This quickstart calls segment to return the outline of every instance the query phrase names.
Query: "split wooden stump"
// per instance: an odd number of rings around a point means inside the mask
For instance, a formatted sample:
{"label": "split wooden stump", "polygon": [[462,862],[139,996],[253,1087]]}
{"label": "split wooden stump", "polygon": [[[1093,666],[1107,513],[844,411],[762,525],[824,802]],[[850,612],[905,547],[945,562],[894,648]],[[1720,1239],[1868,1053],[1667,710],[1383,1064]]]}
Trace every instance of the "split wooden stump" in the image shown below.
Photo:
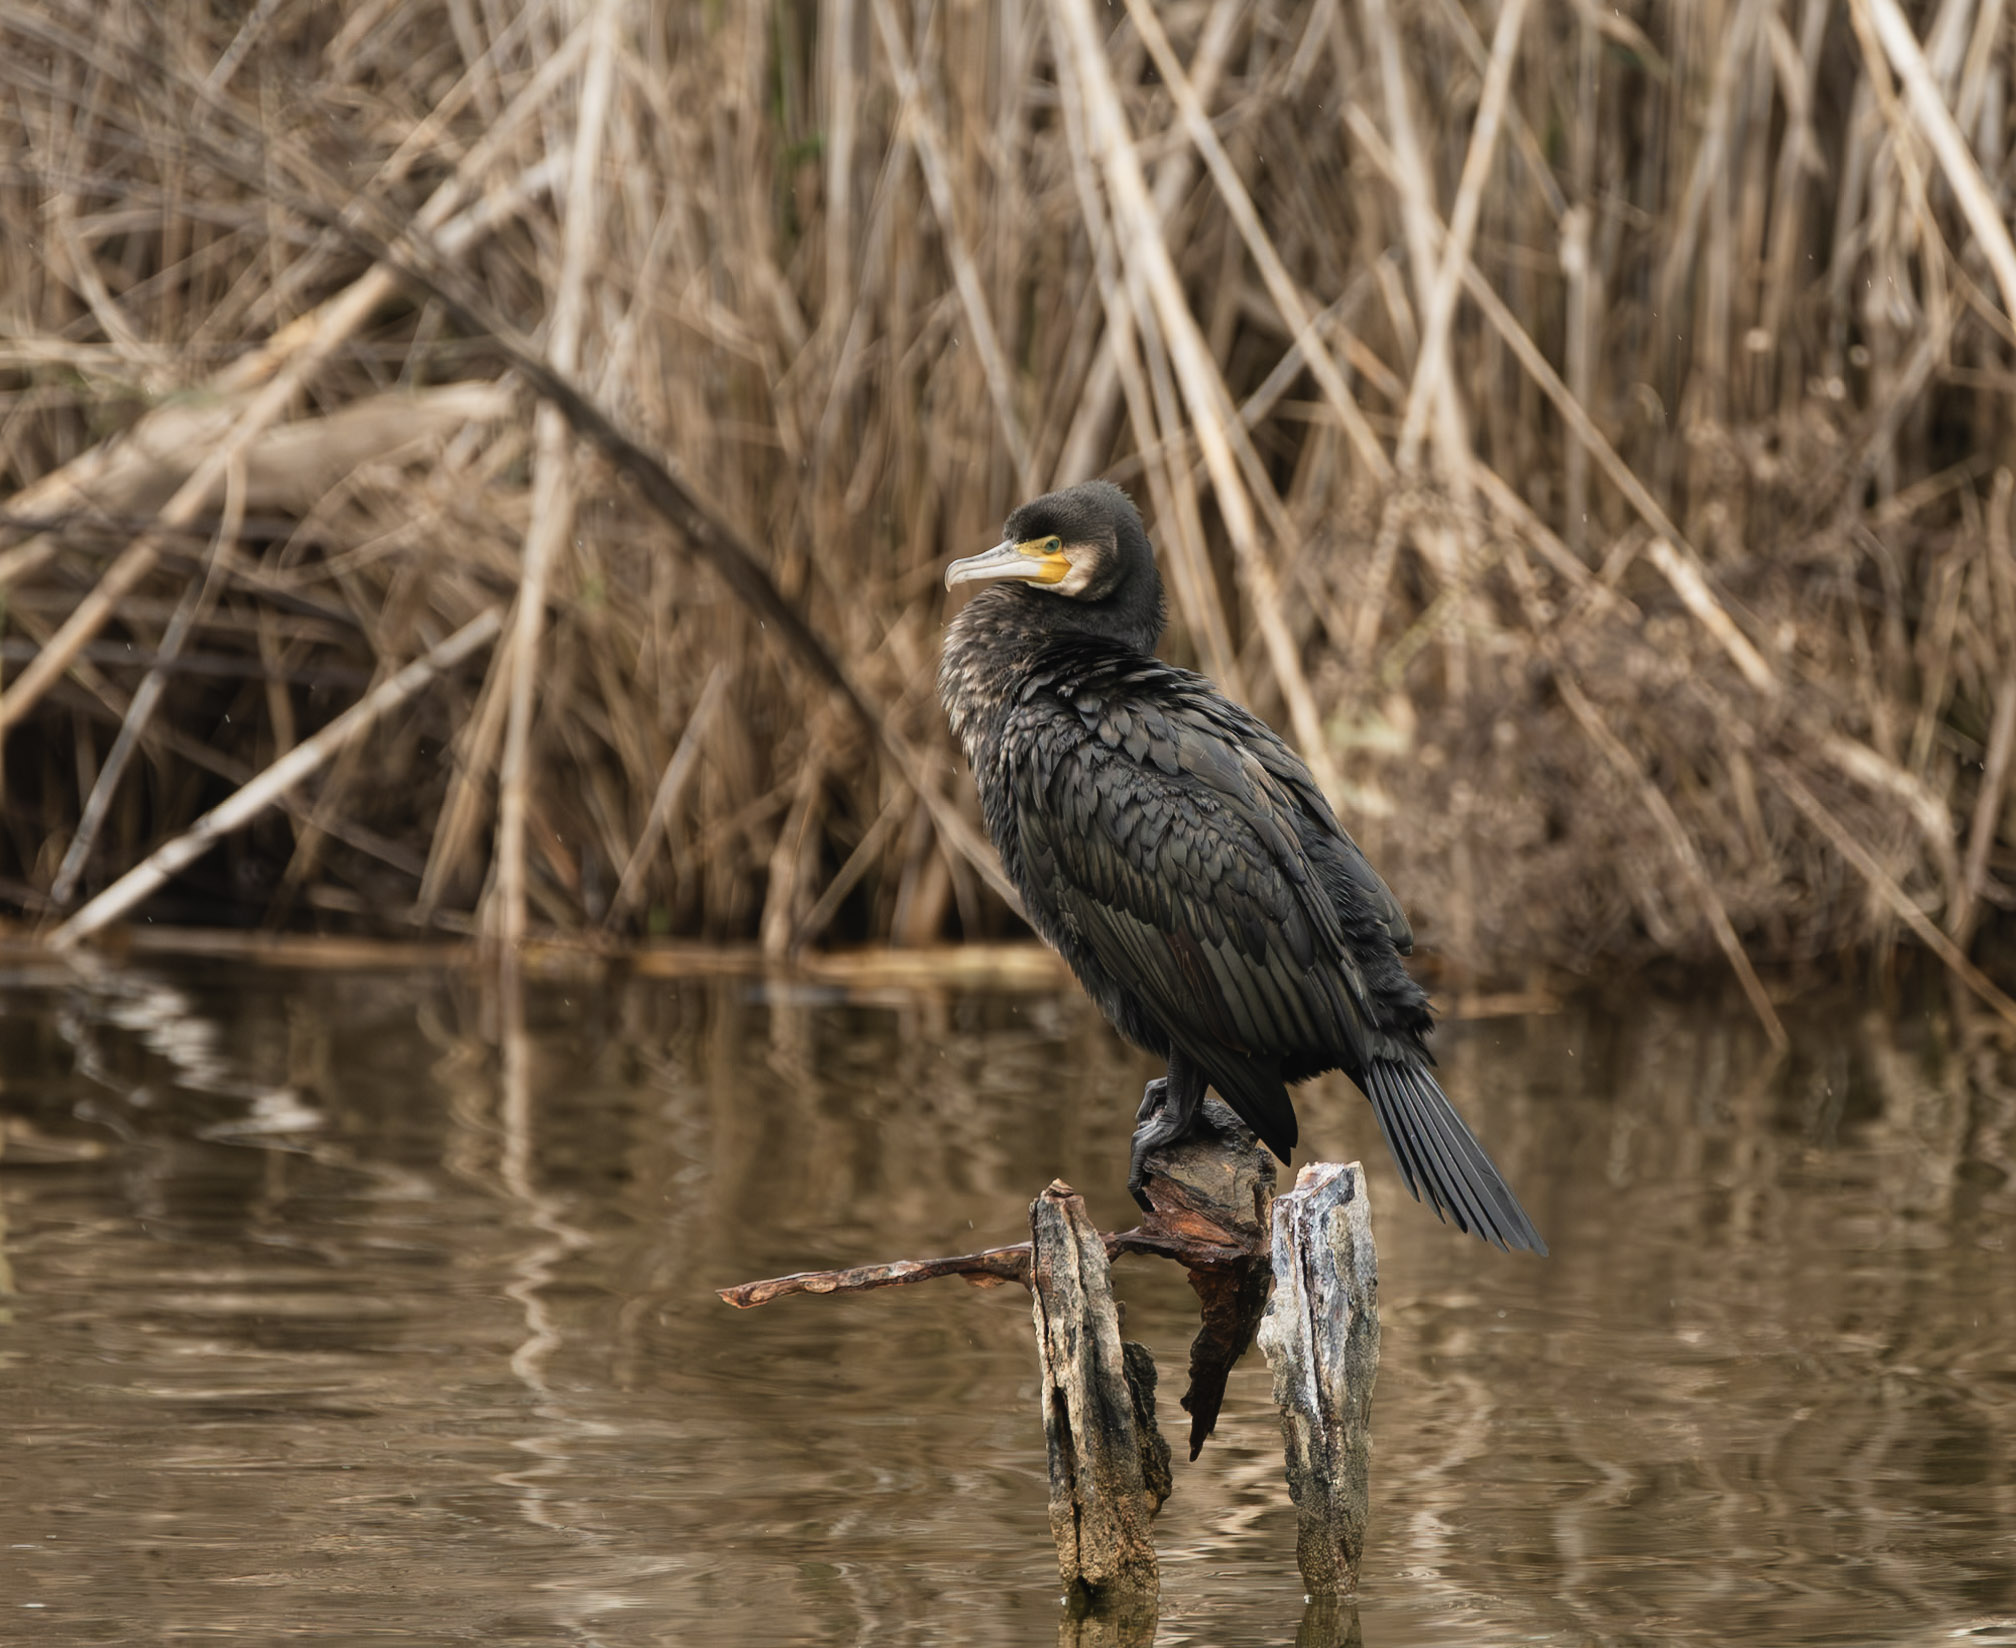
{"label": "split wooden stump", "polygon": [[791,1294],[860,1291],[958,1274],[983,1287],[1017,1280],[1031,1289],[1050,1486],[1050,1520],[1064,1586],[1076,1612],[1151,1619],[1160,1574],[1149,1527],[1171,1489],[1170,1452],[1155,1419],[1156,1370],[1146,1347],[1122,1340],[1109,1260],[1120,1253],[1155,1253],[1183,1264],[1202,1307],[1182,1406],[1190,1415],[1189,1453],[1193,1460],[1215,1427],[1230,1371],[1256,1337],[1270,1364],[1283,1425],[1289,1492],[1298,1512],[1298,1561],[1308,1593],[1320,1600],[1355,1590],[1367,1520],[1371,1396],[1378,1362],[1377,1269],[1362,1169],[1355,1163],[1305,1166],[1292,1193],[1273,1197],[1274,1164],[1214,1098],[1195,1137],[1147,1157],[1150,1213],[1132,1230],[1101,1235],[1071,1187],[1055,1181],[1031,1203],[1031,1242],[971,1254],[791,1275],[719,1290],[725,1301],[745,1309]]}
{"label": "split wooden stump", "polygon": [[1104,1244],[1079,1195],[1055,1181],[1033,1203],[1031,1282],[1050,1488],[1049,1516],[1064,1584],[1095,1597],[1156,1592],[1160,1572],[1148,1527],[1171,1489],[1170,1450],[1155,1421],[1155,1367],[1144,1346],[1122,1340]]}
{"label": "split wooden stump", "polygon": [[1290,1493],[1298,1512],[1298,1563],[1311,1596],[1335,1596],[1354,1591],[1364,1546],[1369,1501],[1370,1403],[1378,1366],[1377,1265],[1361,1165],[1317,1163],[1302,1169],[1294,1192],[1273,1203],[1272,1293],[1257,1339],[1272,1369],[1274,1398],[1281,1409]]}

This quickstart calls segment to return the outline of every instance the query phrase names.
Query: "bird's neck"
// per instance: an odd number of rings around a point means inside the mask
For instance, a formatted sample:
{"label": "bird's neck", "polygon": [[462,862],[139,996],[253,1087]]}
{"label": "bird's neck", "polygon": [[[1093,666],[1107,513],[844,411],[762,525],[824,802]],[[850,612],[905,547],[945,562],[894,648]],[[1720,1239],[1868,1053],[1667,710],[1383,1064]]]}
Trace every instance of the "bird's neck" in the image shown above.
{"label": "bird's neck", "polygon": [[1026,678],[1060,644],[1076,641],[1103,642],[1106,648],[1145,657],[1152,654],[1162,627],[1160,591],[1156,590],[1151,612],[1119,612],[1106,603],[1076,602],[1017,584],[1001,584],[981,591],[949,625],[940,669],[941,696],[954,732],[973,760],[976,747],[991,744]]}
{"label": "bird's neck", "polygon": [[1077,600],[1052,594],[1019,582],[997,583],[981,591],[951,623],[947,646],[961,638],[998,649],[1004,656],[1026,655],[1046,640],[1068,636],[1093,637],[1146,656],[1154,654],[1165,624],[1165,601],[1158,581],[1099,601]]}

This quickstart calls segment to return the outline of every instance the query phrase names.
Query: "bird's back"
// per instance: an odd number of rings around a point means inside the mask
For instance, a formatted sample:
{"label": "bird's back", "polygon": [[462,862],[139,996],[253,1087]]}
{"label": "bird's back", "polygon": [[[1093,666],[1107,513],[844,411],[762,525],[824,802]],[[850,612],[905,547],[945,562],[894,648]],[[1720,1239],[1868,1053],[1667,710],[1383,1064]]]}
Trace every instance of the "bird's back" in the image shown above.
{"label": "bird's back", "polygon": [[1095,637],[1052,637],[1024,656],[993,736],[973,760],[990,828],[1040,930],[1064,953],[1125,1034],[1160,1052],[1172,1038],[1224,1073],[1229,1060],[1258,1061],[1289,1082],[1340,1065],[1356,1074],[1373,1053],[1416,1053],[1429,1022],[1424,997],[1397,961],[1395,935],[1408,935],[1398,903],[1338,824],[1302,762],[1265,725],[1217,692],[1207,679]]}

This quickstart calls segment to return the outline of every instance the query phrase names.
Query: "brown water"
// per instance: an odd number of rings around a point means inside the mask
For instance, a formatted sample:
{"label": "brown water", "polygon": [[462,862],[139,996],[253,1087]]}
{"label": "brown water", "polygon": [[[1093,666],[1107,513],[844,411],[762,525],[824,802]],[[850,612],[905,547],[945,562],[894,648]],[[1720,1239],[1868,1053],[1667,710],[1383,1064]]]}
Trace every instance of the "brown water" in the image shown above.
{"label": "brown water", "polygon": [[[308,975],[180,966],[78,972],[16,964],[0,987],[0,1643],[1037,1644],[1058,1639],[1026,1296],[954,1283],[731,1312],[713,1286],[791,1269],[951,1251],[1020,1237],[1030,1195],[1062,1173],[1108,1224],[1124,1220],[1125,1134],[1146,1068],[1071,997],[839,992],[737,980],[537,988],[522,1059],[493,1054],[496,1008],[463,976]],[[1776,1063],[1738,1007],[1636,995],[1551,1016],[1447,1025],[1443,1071],[1555,1247],[1550,1261],[1501,1255],[1440,1227],[1401,1191],[1361,1101],[1324,1088],[1302,1104],[1311,1147],[1369,1161],[1381,1258],[1384,1359],[1375,1407],[1374,1521],[1356,1624],[1364,1643],[2016,1643],[2016,1103],[1941,1004],[1908,1016],[1840,1002],[1796,1014],[1798,1050]],[[1159,1525],[1162,1644],[1294,1643],[1304,1617],[1264,1365],[1237,1374],[1216,1439],[1178,1481]],[[1194,1314],[1180,1276],[1139,1259],[1120,1266],[1131,1333],[1151,1342],[1173,1387]]]}

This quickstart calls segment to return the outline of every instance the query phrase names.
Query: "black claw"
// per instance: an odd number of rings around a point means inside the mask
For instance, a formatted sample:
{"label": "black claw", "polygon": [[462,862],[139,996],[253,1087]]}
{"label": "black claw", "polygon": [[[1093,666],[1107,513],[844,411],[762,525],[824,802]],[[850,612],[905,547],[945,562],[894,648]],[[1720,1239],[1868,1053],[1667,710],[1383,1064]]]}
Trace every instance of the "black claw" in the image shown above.
{"label": "black claw", "polygon": [[1129,1193],[1144,1212],[1153,1212],[1153,1205],[1145,1190],[1147,1177],[1146,1156],[1165,1142],[1167,1130],[1158,1116],[1139,1124],[1133,1135],[1128,1183]]}
{"label": "black claw", "polygon": [[1179,1056],[1172,1057],[1169,1076],[1155,1078],[1146,1084],[1132,1139],[1128,1188],[1134,1200],[1146,1212],[1154,1211],[1145,1189],[1147,1177],[1146,1160],[1149,1154],[1190,1134],[1202,1103],[1206,1083],[1202,1073]]}

